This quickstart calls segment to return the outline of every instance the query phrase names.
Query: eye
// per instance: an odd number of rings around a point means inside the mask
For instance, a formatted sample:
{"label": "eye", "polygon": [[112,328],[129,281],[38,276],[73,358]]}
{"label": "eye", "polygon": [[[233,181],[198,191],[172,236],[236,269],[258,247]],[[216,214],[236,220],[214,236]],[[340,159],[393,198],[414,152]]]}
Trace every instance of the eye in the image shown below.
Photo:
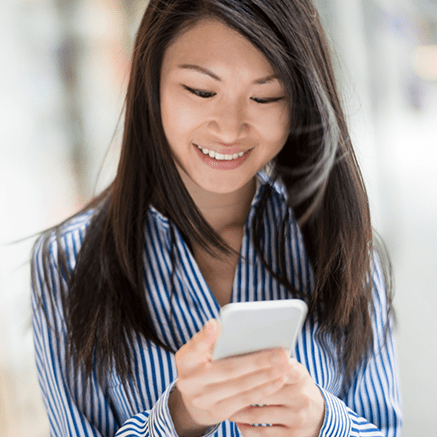
{"label": "eye", "polygon": [[210,98],[216,95],[216,93],[203,91],[190,88],[184,85],[184,88],[190,92],[191,93],[199,97],[206,99],[206,98]]}
{"label": "eye", "polygon": [[281,97],[277,98],[264,99],[256,98],[250,98],[254,101],[259,104],[264,104],[273,103],[284,99],[284,97]]}

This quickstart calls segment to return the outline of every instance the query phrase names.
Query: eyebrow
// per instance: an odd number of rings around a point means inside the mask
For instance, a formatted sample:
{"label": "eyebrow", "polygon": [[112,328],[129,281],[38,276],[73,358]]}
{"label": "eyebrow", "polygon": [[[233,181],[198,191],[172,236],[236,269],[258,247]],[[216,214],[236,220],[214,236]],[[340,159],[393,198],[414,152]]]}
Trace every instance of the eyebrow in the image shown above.
{"label": "eyebrow", "polygon": [[[191,64],[183,64],[178,66],[180,67],[178,68],[184,69],[196,71],[196,72],[204,74],[212,78],[217,81],[222,82],[222,79],[218,76],[209,70],[203,67],[197,65]],[[251,82],[256,85],[261,85],[269,83],[276,79],[278,79],[277,75],[273,74],[264,77]]]}

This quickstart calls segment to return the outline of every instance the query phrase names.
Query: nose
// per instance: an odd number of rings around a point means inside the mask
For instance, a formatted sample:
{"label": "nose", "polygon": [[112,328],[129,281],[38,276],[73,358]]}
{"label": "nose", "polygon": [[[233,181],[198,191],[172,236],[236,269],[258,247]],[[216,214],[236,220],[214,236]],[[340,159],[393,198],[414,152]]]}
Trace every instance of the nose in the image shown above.
{"label": "nose", "polygon": [[216,107],[209,124],[210,130],[224,143],[231,144],[247,134],[249,129],[248,121],[246,115],[246,110],[244,104],[236,99],[233,101],[226,100],[228,101],[219,102]]}

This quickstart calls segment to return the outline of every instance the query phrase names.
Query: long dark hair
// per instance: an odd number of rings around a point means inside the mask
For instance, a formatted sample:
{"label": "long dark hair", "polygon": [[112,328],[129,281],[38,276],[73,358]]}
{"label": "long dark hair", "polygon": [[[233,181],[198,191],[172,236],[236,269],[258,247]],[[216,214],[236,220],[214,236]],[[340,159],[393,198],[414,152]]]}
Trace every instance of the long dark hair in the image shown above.
{"label": "long dark hair", "polygon": [[[188,244],[195,243],[218,256],[232,251],[204,219],[186,189],[175,166],[163,130],[160,111],[159,89],[160,71],[164,52],[172,41],[202,18],[215,18],[239,32],[263,53],[282,82],[291,109],[290,134],[284,147],[271,164],[272,179],[282,181],[286,186],[290,205],[299,221],[305,244],[316,279],[316,287],[309,296],[294,288],[286,276],[284,252],[278,243],[279,274],[263,259],[259,237],[254,240],[255,248],[272,276],[287,288],[292,296],[306,299],[310,309],[309,314],[317,319],[323,333],[337,345],[340,366],[348,378],[372,347],[371,309],[372,292],[371,265],[374,243],[366,192],[350,139],[338,95],[327,42],[315,8],[310,0],[150,0],[137,34],[127,95],[122,152],[115,181],[82,211],[93,209],[92,218],[83,240],[74,270],[69,271],[65,251],[58,243],[59,275],[65,277],[68,285],[62,289],[62,299],[67,328],[67,356],[90,376],[95,364],[100,380],[114,367],[125,381],[130,374],[129,343],[137,333],[170,352],[174,352],[156,336],[145,296],[143,273],[144,226],[150,205],[160,205],[161,210],[178,229]],[[268,186],[259,202],[254,227],[261,230],[263,213],[270,190]],[[46,275],[49,263],[49,238],[52,231],[45,233],[44,258]],[[286,229],[289,217],[285,217],[278,234],[278,242]],[[60,244],[63,224],[55,229]],[[388,291],[388,311],[392,297]]]}

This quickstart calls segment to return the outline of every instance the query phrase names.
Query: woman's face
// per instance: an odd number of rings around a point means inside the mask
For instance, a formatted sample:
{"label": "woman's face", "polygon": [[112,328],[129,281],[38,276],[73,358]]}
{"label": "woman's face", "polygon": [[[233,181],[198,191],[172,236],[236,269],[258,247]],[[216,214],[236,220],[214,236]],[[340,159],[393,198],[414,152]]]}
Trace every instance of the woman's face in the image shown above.
{"label": "woman's face", "polygon": [[160,81],[161,114],[165,134],[173,154],[176,164],[184,179],[188,176],[199,188],[216,193],[231,193],[246,185],[282,148],[287,138],[289,129],[289,109],[284,97],[284,91],[278,79],[274,77],[273,69],[263,54],[241,35],[216,20],[204,19],[177,38],[164,54]]}

